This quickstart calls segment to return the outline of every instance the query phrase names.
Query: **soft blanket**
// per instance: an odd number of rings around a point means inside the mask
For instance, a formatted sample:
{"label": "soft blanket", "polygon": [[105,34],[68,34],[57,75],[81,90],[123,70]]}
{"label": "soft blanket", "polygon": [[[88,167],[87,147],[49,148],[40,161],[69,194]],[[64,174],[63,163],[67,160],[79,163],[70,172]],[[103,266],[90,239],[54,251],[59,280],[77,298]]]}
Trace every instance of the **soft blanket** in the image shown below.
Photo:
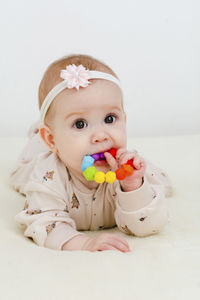
{"label": "soft blanket", "polygon": [[[15,221],[14,216],[24,207],[24,197],[13,190],[9,187],[8,176],[19,154],[26,142],[26,138],[0,138],[1,155],[0,162],[0,184],[1,190],[0,215],[0,285],[1,299],[10,300],[36,300],[40,299],[55,300],[80,300],[134,299],[139,300],[154,299],[171,300],[200,299],[200,194],[199,190],[200,182],[200,135],[159,137],[145,138],[129,138],[127,147],[136,149],[141,155],[165,170],[170,177],[174,188],[173,196],[167,199],[170,205],[171,213],[171,221],[160,234],[140,238],[123,234],[117,228],[104,230],[123,236],[131,246],[132,252],[124,253],[117,251],[92,252],[86,251],[56,251],[39,247],[30,239],[23,236],[23,231]],[[102,233],[102,231],[84,233],[92,236]]]}

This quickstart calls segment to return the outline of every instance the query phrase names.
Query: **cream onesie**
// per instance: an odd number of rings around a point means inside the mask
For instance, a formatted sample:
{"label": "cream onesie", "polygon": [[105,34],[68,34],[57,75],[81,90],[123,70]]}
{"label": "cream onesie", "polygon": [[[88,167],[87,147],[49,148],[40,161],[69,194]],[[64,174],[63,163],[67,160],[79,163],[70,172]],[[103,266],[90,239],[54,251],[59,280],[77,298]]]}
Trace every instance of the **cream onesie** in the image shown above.
{"label": "cream onesie", "polygon": [[170,196],[172,192],[172,187],[168,175],[161,169],[155,166],[146,160],[146,169],[142,185],[139,189],[129,192],[122,192],[118,179],[112,184],[105,182],[101,184],[95,189],[89,189],[72,175],[56,154],[52,153],[42,140],[38,132],[38,121],[29,129],[29,142],[20,156],[15,167],[10,176],[11,184],[17,191],[26,196],[24,209],[15,216],[16,221],[25,226],[24,236],[30,237],[40,246],[48,247],[52,249],[61,250],[63,245],[74,236],[82,234],[82,230],[96,230],[118,226],[119,230],[127,234],[138,236],[146,236],[160,232],[165,225],[169,222],[169,209],[166,197]]}

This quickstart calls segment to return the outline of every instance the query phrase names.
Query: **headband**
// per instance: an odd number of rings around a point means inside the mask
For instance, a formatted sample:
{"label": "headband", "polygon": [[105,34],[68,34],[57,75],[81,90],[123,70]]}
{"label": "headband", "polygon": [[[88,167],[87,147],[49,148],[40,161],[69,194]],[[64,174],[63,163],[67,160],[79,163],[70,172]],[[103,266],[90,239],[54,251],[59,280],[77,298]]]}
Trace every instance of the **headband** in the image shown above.
{"label": "headband", "polygon": [[55,97],[66,88],[71,89],[71,88],[75,88],[79,91],[79,87],[87,87],[87,86],[92,83],[87,80],[92,79],[102,79],[109,80],[113,82],[119,86],[121,89],[121,85],[120,82],[117,78],[110,74],[98,71],[94,71],[86,70],[86,68],[82,65],[77,66],[73,64],[74,65],[68,65],[65,70],[61,70],[60,74],[60,78],[64,79],[63,81],[58,84],[48,93],[43,102],[40,111],[40,120],[43,125],[44,123],[45,116],[47,112],[47,111]]}

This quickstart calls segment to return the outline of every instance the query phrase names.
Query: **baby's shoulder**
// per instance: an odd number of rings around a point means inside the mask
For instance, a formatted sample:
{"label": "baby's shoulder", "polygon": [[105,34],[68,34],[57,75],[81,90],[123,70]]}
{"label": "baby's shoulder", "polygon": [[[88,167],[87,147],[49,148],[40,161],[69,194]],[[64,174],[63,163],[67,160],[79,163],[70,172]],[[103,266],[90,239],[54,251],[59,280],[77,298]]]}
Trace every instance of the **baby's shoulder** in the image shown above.
{"label": "baby's shoulder", "polygon": [[65,189],[66,181],[68,181],[68,173],[65,166],[62,161],[61,161],[57,155],[50,151],[39,154],[35,160],[33,168],[31,173],[30,180],[31,181],[36,183],[36,182],[41,184],[45,187],[58,190]]}

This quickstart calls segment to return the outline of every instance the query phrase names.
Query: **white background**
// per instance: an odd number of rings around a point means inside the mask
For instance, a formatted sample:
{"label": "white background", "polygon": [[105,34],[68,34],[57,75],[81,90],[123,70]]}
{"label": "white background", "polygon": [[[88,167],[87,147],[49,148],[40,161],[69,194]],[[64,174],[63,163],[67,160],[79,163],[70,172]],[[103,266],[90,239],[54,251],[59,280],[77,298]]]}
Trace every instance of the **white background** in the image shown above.
{"label": "white background", "polygon": [[0,71],[1,77],[0,136],[25,136],[31,123],[38,119],[39,115],[37,100],[38,87],[44,72],[50,63],[63,56],[70,54],[89,54],[105,62],[116,72],[121,80],[124,92],[125,108],[127,112],[128,122],[127,127],[129,136],[157,136],[195,134],[200,132],[200,2],[196,0],[170,0],[166,1],[158,0],[126,0],[122,1],[110,0],[56,0],[38,0],[30,1],[26,0],[8,1],[1,1],[0,13],[1,51]]}

